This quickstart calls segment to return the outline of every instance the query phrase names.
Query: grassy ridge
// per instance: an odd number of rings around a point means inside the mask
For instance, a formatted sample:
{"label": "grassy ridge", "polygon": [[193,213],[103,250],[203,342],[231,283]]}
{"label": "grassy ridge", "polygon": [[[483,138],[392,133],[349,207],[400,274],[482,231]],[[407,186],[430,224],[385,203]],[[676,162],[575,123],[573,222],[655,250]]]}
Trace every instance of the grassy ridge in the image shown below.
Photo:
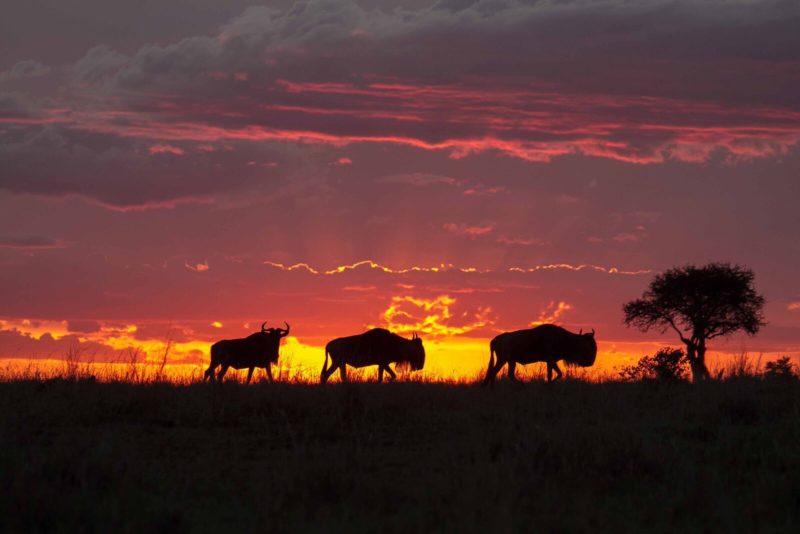
{"label": "grassy ridge", "polygon": [[740,530],[797,528],[800,518],[800,383],[742,379],[701,385],[622,383],[499,384],[492,388],[411,383],[314,386],[297,384],[215,385],[124,384],[81,381],[14,382],[0,383],[0,475],[0,528],[4,531],[217,531],[223,528],[250,530],[405,531],[409,529],[464,530],[579,529],[670,530],[674,528]]}

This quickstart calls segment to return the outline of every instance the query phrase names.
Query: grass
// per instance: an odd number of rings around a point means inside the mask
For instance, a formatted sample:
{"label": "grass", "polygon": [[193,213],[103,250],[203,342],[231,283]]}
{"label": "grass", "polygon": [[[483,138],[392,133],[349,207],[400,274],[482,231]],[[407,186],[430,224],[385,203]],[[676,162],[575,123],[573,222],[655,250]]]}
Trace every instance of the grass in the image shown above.
{"label": "grass", "polygon": [[12,381],[0,383],[0,476],[0,531],[160,532],[249,531],[433,531],[606,530],[796,530],[800,517],[800,383],[743,378],[693,386],[689,384],[589,383],[573,380],[551,385],[498,383],[494,388],[428,383],[306,385],[302,384],[234,384],[105,383],[87,380]]}

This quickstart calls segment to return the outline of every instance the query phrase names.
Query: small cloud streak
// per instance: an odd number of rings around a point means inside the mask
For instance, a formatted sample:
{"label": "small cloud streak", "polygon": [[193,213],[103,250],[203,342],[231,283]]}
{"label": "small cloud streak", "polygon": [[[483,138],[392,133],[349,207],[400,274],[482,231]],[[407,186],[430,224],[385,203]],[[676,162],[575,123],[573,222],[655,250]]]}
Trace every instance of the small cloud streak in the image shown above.
{"label": "small cloud streak", "polygon": [[397,183],[423,187],[436,184],[442,184],[452,186],[458,186],[461,182],[454,178],[447,176],[433,174],[427,173],[418,172],[414,173],[409,173],[386,176],[376,180],[379,183]]}
{"label": "small cloud streak", "polygon": [[207,260],[203,261],[203,262],[195,264],[190,264],[187,262],[185,262],[185,267],[195,272],[205,272],[211,270]]}
{"label": "small cloud streak", "polygon": [[371,292],[377,290],[376,286],[372,285],[355,285],[353,286],[345,286],[341,289],[344,291],[361,292]]}
{"label": "small cloud streak", "polygon": [[491,187],[487,187],[480,185],[475,185],[464,190],[462,194],[465,196],[487,196],[496,194],[505,191],[505,188],[497,186]]}
{"label": "small cloud streak", "polygon": [[509,245],[520,246],[542,246],[550,244],[548,241],[538,238],[530,237],[512,237],[502,236],[498,239],[498,243]]}
{"label": "small cloud streak", "polygon": [[46,250],[67,248],[73,244],[64,240],[38,236],[29,236],[25,237],[0,237],[0,249],[8,249],[25,251]]}
{"label": "small cloud streak", "polygon": [[572,305],[564,301],[551,301],[540,314],[538,319],[530,323],[530,326],[538,326],[544,324],[553,324],[559,321],[564,313],[572,309]]}
{"label": "small cloud streak", "polygon": [[443,229],[456,235],[472,238],[489,234],[493,231],[494,225],[490,224],[481,226],[477,225],[468,225],[463,223],[459,224],[453,223],[447,223],[443,225]]}
{"label": "small cloud streak", "polygon": [[289,265],[267,260],[262,263],[272,268],[288,272],[297,271],[315,275],[335,275],[364,268],[394,275],[413,273],[440,273],[452,271],[471,274],[488,274],[500,272],[519,273],[532,273],[542,271],[556,271],[560,270],[578,272],[586,270],[613,275],[636,276],[653,273],[650,269],[634,270],[627,270],[616,267],[608,267],[591,264],[579,264],[575,265],[566,263],[542,264],[527,267],[513,266],[497,269],[479,269],[475,267],[462,267],[451,264],[441,264],[437,266],[414,266],[403,268],[392,268],[370,260],[362,260],[351,264],[339,266],[326,270],[301,262]]}
{"label": "small cloud streak", "polygon": [[269,261],[263,261],[264,264],[283,271],[304,271],[310,274],[317,275],[334,275],[365,268],[389,274],[430,273],[436,273],[448,271],[457,271],[465,273],[478,273],[491,272],[487,270],[479,270],[473,267],[457,267],[451,264],[442,264],[438,266],[432,266],[428,267],[420,266],[414,266],[403,268],[394,268],[383,265],[370,260],[362,260],[351,264],[338,266],[331,269],[325,270],[313,267],[307,263],[301,262],[290,265]]}
{"label": "small cloud streak", "polygon": [[624,232],[616,235],[611,239],[618,243],[635,243],[641,241],[641,237],[632,233]]}
{"label": "small cloud streak", "polygon": [[182,205],[207,205],[212,204],[216,201],[211,197],[204,197],[188,196],[186,197],[177,197],[169,200],[161,201],[149,201],[136,204],[122,205],[118,205],[101,201],[93,198],[84,197],[81,199],[92,205],[97,206],[109,211],[120,213],[133,213],[156,210],[174,209]]}
{"label": "small cloud streak", "polygon": [[162,154],[169,154],[178,156],[182,156],[186,153],[184,150],[178,147],[172,145],[166,144],[153,144],[148,149],[149,154],[153,155]]}

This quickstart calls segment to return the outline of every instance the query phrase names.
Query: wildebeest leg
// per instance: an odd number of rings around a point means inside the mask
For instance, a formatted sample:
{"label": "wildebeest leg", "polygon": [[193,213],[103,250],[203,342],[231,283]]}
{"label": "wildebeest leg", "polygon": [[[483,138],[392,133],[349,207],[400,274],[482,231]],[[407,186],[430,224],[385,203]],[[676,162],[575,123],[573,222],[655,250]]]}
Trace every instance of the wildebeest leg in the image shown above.
{"label": "wildebeest leg", "polygon": [[224,364],[217,375],[217,380],[221,382],[229,367],[229,366]]}
{"label": "wildebeest leg", "polygon": [[383,378],[384,369],[383,365],[379,365],[378,368],[378,382],[382,384]]}
{"label": "wildebeest leg", "polygon": [[320,376],[321,383],[326,383],[339,366],[344,364],[337,359],[332,358],[329,367],[326,365],[328,364],[327,359]]}
{"label": "wildebeest leg", "polygon": [[562,373],[559,367],[558,368],[557,360],[552,363],[553,370],[555,371],[556,375],[554,381],[559,379],[562,377]]}
{"label": "wildebeest leg", "polygon": [[490,359],[486,377],[484,380],[484,385],[487,385],[493,382],[497,374],[505,363],[498,358],[496,362],[494,362]]}
{"label": "wildebeest leg", "polygon": [[508,379],[512,381],[516,381],[515,370],[516,366],[516,362],[514,361],[509,361],[508,364],[508,369],[507,373]]}
{"label": "wildebeest leg", "polygon": [[254,371],[254,367],[250,367],[248,370],[247,381],[248,385],[251,381],[251,379]]}
{"label": "wildebeest leg", "polygon": [[390,381],[394,381],[396,379],[396,375],[394,371],[390,368],[388,364],[384,367],[389,376],[390,380]]}
{"label": "wildebeest leg", "polygon": [[341,381],[343,382],[347,382],[346,364],[342,361],[339,365],[340,375]]}
{"label": "wildebeest leg", "polygon": [[208,369],[205,372],[203,381],[209,381],[213,382],[215,379],[215,375],[214,371],[216,366],[210,365]]}
{"label": "wildebeest leg", "polygon": [[268,362],[265,368],[265,369],[270,383],[274,383],[274,380],[272,372],[272,364]]}
{"label": "wildebeest leg", "polygon": [[332,373],[336,370],[336,366],[331,366],[329,369],[324,367],[321,373],[320,378],[321,383],[325,384],[328,380]]}
{"label": "wildebeest leg", "polygon": [[[561,378],[562,377],[562,373],[557,364],[557,362],[548,362],[547,365],[548,378],[548,382],[552,382]],[[554,380],[552,376],[554,370],[557,376]]]}

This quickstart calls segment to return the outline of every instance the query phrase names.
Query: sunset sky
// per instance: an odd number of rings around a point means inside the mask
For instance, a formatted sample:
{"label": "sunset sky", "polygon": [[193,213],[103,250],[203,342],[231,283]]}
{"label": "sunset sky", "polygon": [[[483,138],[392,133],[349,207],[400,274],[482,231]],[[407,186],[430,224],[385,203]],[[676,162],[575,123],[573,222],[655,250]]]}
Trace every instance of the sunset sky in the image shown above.
{"label": "sunset sky", "polygon": [[600,369],[612,369],[678,339],[629,329],[622,323],[622,303],[641,295],[654,274],[675,265],[724,261],[750,266],[765,297],[767,325],[758,336],[714,340],[713,351],[800,355],[800,7],[796,0],[588,1],[356,1],[77,0],[62,2],[31,0],[4,6],[0,26],[0,359],[60,359],[73,346],[96,361],[113,361],[132,345],[155,357],[170,338],[172,363],[204,364],[212,340],[248,335],[266,319],[272,325],[292,324],[282,354],[318,373],[326,340],[377,325],[424,338],[431,374],[466,376],[486,367],[488,338],[543,321],[598,332]]}

